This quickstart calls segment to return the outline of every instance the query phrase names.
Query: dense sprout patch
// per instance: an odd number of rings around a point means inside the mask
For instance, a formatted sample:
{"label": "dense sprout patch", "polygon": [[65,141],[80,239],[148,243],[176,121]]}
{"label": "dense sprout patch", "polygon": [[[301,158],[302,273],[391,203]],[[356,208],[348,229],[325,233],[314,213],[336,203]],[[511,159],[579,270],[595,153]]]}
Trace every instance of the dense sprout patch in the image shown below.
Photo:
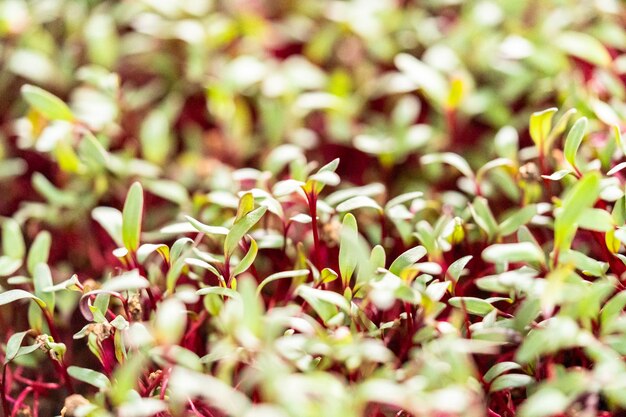
{"label": "dense sprout patch", "polygon": [[10,0],[0,3],[0,90],[0,311],[1,409],[5,416],[373,416],[491,416],[618,416],[626,411],[626,292],[626,199],[624,183],[625,11],[620,2],[532,1],[245,1],[30,2]]}

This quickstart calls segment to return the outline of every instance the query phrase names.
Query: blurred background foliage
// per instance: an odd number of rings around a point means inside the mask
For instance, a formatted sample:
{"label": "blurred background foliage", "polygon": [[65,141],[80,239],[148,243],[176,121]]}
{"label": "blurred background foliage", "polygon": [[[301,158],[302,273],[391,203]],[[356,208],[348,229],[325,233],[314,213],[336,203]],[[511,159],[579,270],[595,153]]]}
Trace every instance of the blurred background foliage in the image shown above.
{"label": "blurred background foliage", "polygon": [[[304,148],[313,159],[329,160],[336,156],[351,156],[341,173],[355,183],[393,177],[400,183],[415,181],[414,155],[443,149],[472,153],[478,165],[486,159],[478,146],[506,124],[523,131],[531,111],[555,105],[590,113],[599,112],[594,100],[608,101],[619,117],[623,112],[626,39],[623,8],[618,0],[576,1],[364,1],[209,1],[38,1],[6,0],[0,6],[1,66],[3,159],[20,156],[34,149],[49,154],[57,162],[80,142],[58,123],[46,123],[33,114],[21,119],[26,108],[18,89],[25,82],[38,85],[66,100],[84,125],[97,134],[98,141],[121,158],[111,178],[101,179],[97,186],[76,180],[71,189],[94,188],[98,199],[112,182],[134,175],[173,178],[193,190],[207,185],[226,164],[233,167],[257,166],[269,149],[288,142]],[[15,159],[2,164],[2,177],[22,172],[26,167]],[[59,163],[64,181],[77,179],[71,162]],[[15,209],[15,199],[8,198],[0,208],[4,215]]]}

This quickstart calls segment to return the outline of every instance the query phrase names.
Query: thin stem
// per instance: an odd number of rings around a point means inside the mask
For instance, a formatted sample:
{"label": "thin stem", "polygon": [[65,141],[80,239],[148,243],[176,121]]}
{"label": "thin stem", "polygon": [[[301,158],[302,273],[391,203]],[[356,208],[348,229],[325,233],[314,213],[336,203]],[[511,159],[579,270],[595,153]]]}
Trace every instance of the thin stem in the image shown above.
{"label": "thin stem", "polygon": [[3,411],[5,416],[9,416],[9,407],[7,397],[7,389],[6,384],[7,386],[6,379],[7,367],[6,363],[3,367],[2,372],[2,405]]}
{"label": "thin stem", "polygon": [[[67,368],[63,360],[57,361],[53,359],[53,363],[61,373],[64,380],[65,385],[69,393],[73,395],[74,391],[67,369]],[[45,308],[41,308],[42,311],[49,328],[52,337],[56,343],[61,343],[61,339],[56,327],[52,316],[50,312]]]}
{"label": "thin stem", "polygon": [[31,386],[37,390],[48,390],[57,389],[61,386],[59,384],[51,382],[35,381],[22,376],[15,372],[13,376],[18,382]]}
{"label": "thin stem", "polygon": [[22,405],[28,394],[29,394],[33,391],[33,387],[27,387],[17,398],[12,410],[11,417],[15,417],[17,414],[21,405]]}
{"label": "thin stem", "polygon": [[165,392],[166,392],[169,380],[170,375],[172,368],[168,368],[163,371],[163,374],[161,386],[160,399],[164,400],[165,396]]}

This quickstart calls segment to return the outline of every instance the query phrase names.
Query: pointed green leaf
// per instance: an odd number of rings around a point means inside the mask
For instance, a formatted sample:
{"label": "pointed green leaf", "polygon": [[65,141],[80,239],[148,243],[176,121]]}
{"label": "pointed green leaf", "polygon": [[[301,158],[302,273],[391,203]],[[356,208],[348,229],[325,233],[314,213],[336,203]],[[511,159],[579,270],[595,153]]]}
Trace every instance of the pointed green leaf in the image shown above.
{"label": "pointed green leaf", "polygon": [[298,270],[284,271],[271,274],[262,281],[257,288],[257,294],[260,294],[262,289],[268,284],[274,281],[283,279],[300,277],[308,275],[310,271],[306,269],[300,269]]}
{"label": "pointed green leaf", "polygon": [[14,289],[0,293],[0,305],[4,305],[18,300],[25,299],[31,299],[35,300],[40,307],[45,308],[46,306],[45,302],[39,298],[32,294],[26,291],[18,289]]}
{"label": "pointed green leaf", "polygon": [[511,389],[525,386],[530,384],[534,381],[532,377],[528,375],[522,374],[507,374],[501,376],[494,380],[490,386],[489,390],[491,393],[507,389]]}
{"label": "pointed green leaf", "polygon": [[561,209],[555,213],[555,225],[554,223],[555,235],[554,244],[555,248],[561,251],[568,249],[576,231],[579,218],[585,209],[593,206],[597,200],[600,190],[600,177],[597,171],[586,175],[573,186],[567,193],[563,201]]}
{"label": "pointed green leaf", "polygon": [[111,207],[97,207],[92,210],[91,217],[102,227],[103,227],[108,234],[119,247],[125,246],[124,245],[122,234],[123,215],[119,210]]}
{"label": "pointed green leaf", "polygon": [[485,373],[483,378],[485,382],[490,382],[499,376],[509,371],[521,369],[521,365],[514,362],[506,361],[498,363],[493,366]]}
{"label": "pointed green leaf", "polygon": [[573,125],[569,132],[565,141],[564,149],[564,153],[565,159],[569,162],[572,167],[576,167],[576,155],[584,137],[586,133],[587,127],[588,122],[586,117],[582,117]]}
{"label": "pointed green leaf", "polygon": [[2,224],[2,246],[4,254],[10,258],[22,260],[24,257],[26,250],[24,240],[20,226],[14,219],[9,218]]}
{"label": "pointed green leaf", "polygon": [[498,234],[501,236],[507,236],[514,233],[518,230],[520,226],[525,225],[537,214],[537,206],[533,204],[522,207],[510,216],[505,219],[498,227]]}
{"label": "pointed green leaf", "polygon": [[258,246],[255,240],[251,238],[250,241],[250,247],[244,258],[241,259],[232,272],[232,276],[236,276],[246,271],[252,264],[256,258],[258,251]]}
{"label": "pointed green leaf", "polygon": [[91,369],[74,366],[70,366],[67,370],[68,374],[73,378],[91,385],[103,390],[110,388],[111,384],[108,378],[103,374],[98,372]]}
{"label": "pointed green leaf", "polygon": [[29,105],[49,120],[58,120],[73,121],[74,117],[69,107],[60,99],[54,95],[38,87],[27,84],[21,87],[21,91],[22,95]]}
{"label": "pointed green leaf", "polygon": [[371,198],[367,196],[355,196],[337,205],[336,210],[339,212],[346,212],[351,211],[362,208],[371,208],[376,210],[381,214],[383,210],[382,207],[375,201]]}
{"label": "pointed green leaf", "polygon": [[459,155],[451,152],[446,153],[432,154],[428,154],[421,157],[420,162],[424,165],[436,163],[444,163],[452,166],[462,173],[465,177],[470,178],[474,178],[474,174],[471,168],[465,159]]}
{"label": "pointed green leaf", "polygon": [[38,233],[35,239],[30,247],[27,260],[27,268],[30,274],[34,274],[35,266],[39,263],[45,263],[48,261],[49,253],[51,245],[51,234],[45,230]]}
{"label": "pointed green leaf", "polygon": [[344,216],[341,230],[341,234],[339,254],[339,265],[341,278],[345,288],[348,284],[358,264],[358,226],[355,218],[350,212]]}
{"label": "pointed green leaf", "polygon": [[5,359],[4,363],[5,365],[15,358],[24,339],[28,333],[28,331],[24,331],[22,332],[14,333],[9,339],[6,345],[5,352]]}
{"label": "pointed green leaf", "polygon": [[53,286],[53,282],[50,269],[46,263],[39,263],[34,267],[33,280],[35,295],[39,298],[46,304],[46,308],[52,313],[54,312],[55,300],[55,292],[47,292],[46,289]]}
{"label": "pointed green leaf", "polygon": [[474,297],[453,297],[448,300],[450,305],[458,308],[462,308],[466,309],[468,313],[483,316],[491,312],[494,308],[489,302],[483,299]]}
{"label": "pointed green leaf", "polygon": [[474,219],[480,228],[486,232],[490,239],[494,237],[497,233],[498,229],[498,225],[493,215],[486,199],[482,197],[476,197],[474,201],[470,206],[470,210]]}
{"label": "pointed green leaf", "polygon": [[254,198],[252,192],[245,192],[241,197],[239,201],[238,208],[235,220],[235,223],[242,219],[244,217],[251,211],[254,209]]}
{"label": "pointed green leaf", "polygon": [[474,256],[469,255],[461,258],[453,262],[448,268],[446,272],[446,275],[451,278],[454,282],[458,281],[465,267]]}
{"label": "pointed green leaf", "polygon": [[568,31],[560,34],[554,39],[554,44],[564,52],[568,54],[602,67],[608,67],[612,61],[611,55],[602,43],[597,39],[588,34],[581,32]]}
{"label": "pointed green leaf", "polygon": [[533,141],[542,154],[545,149],[545,142],[551,130],[552,123],[552,119],[557,110],[556,108],[550,108],[539,112],[536,112],[531,115],[529,129],[531,137]]}
{"label": "pointed green leaf", "polygon": [[256,209],[251,211],[232,226],[227,235],[224,244],[224,250],[225,256],[229,256],[233,253],[241,239],[262,217],[267,210],[267,206],[261,206]]}
{"label": "pointed green leaf", "polygon": [[133,183],[128,192],[124,206],[122,217],[122,236],[125,247],[131,252],[135,252],[139,246],[142,222],[143,210],[143,190],[141,184],[138,182]]}
{"label": "pointed green leaf", "polygon": [[495,244],[488,247],[482,252],[482,256],[485,261],[493,263],[514,262],[534,262],[545,263],[545,256],[542,250],[534,244],[529,242],[521,242],[519,243],[499,244]]}
{"label": "pointed green leaf", "polygon": [[229,231],[226,227],[218,226],[213,226],[207,225],[189,216],[185,216],[188,222],[192,225],[194,229],[200,232],[210,235],[222,235],[226,236]]}
{"label": "pointed green leaf", "polygon": [[406,251],[397,258],[391,265],[389,269],[390,272],[398,276],[402,273],[403,270],[412,265],[421,259],[427,253],[426,249],[422,246],[417,246]]}

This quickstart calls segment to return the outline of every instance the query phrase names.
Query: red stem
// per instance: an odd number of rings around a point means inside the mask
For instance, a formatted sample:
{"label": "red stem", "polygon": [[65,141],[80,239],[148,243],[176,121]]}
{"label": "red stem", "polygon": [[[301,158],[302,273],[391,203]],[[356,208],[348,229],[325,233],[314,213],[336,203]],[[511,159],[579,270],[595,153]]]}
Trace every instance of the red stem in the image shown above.
{"label": "red stem", "polygon": [[11,415],[11,417],[15,417],[16,416],[18,412],[20,407],[29,393],[33,391],[32,387],[27,387],[17,398],[12,410]]}
{"label": "red stem", "polygon": [[[64,382],[69,394],[73,394],[74,390],[68,373],[67,368],[63,360],[57,361],[53,359],[53,364],[61,374],[63,378]],[[42,307],[42,311],[49,328],[52,337],[56,343],[61,343],[61,339],[54,323],[53,318],[48,310]]]}
{"label": "red stem", "polygon": [[2,368],[2,384],[1,382],[2,388],[2,406],[4,413],[5,416],[9,416],[9,407],[7,397],[7,385],[6,381],[7,365],[5,364]]}

